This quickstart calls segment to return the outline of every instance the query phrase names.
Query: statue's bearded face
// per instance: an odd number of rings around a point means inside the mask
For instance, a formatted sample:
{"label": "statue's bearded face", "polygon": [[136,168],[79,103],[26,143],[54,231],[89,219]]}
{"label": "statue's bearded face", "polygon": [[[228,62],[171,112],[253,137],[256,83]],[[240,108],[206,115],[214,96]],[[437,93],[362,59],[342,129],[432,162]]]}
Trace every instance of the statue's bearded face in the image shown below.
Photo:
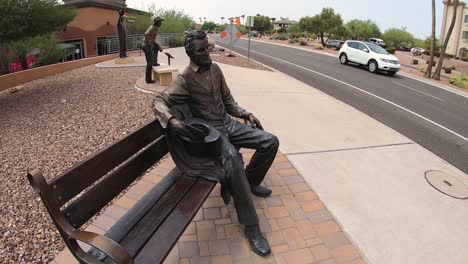
{"label": "statue's bearded face", "polygon": [[194,47],[193,52],[190,57],[193,62],[197,65],[202,67],[206,67],[211,65],[212,63],[212,59],[211,61],[209,49],[210,45],[207,38],[203,39],[198,39],[193,42]]}

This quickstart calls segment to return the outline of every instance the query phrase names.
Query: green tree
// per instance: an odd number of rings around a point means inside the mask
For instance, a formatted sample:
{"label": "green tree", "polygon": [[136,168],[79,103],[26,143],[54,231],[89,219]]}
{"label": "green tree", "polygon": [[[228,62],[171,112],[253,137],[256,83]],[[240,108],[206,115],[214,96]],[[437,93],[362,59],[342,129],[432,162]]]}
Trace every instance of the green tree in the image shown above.
{"label": "green tree", "polygon": [[150,7],[150,12],[154,14],[154,16],[159,16],[165,19],[160,28],[158,32],[165,33],[183,33],[185,30],[194,28],[194,23],[192,18],[186,13],[182,10],[172,9],[166,9],[162,8],[158,9],[154,8],[154,6]]}
{"label": "green tree", "polygon": [[377,38],[381,36],[381,32],[377,24],[371,20],[364,20],[354,19],[350,21],[345,26],[348,32],[349,37],[353,39],[368,40],[368,39],[373,37],[377,37]]}
{"label": "green tree", "polygon": [[260,34],[264,34],[266,32],[270,32],[273,28],[273,24],[268,16],[265,16],[257,14],[258,15],[254,17],[254,25],[252,29],[260,32]]}
{"label": "green tree", "polygon": [[62,61],[66,55],[63,49],[57,46],[57,40],[54,34],[49,34],[47,35],[39,36],[27,38],[22,38],[22,39],[10,42],[9,46],[14,58],[18,58],[22,65],[23,69],[27,69],[26,57],[35,50],[38,54],[36,60],[40,65],[44,65],[53,64]]}
{"label": "green tree", "polygon": [[299,23],[295,23],[291,25],[290,25],[287,30],[288,30],[289,33],[301,33],[302,31],[301,27],[300,27]]}
{"label": "green tree", "polygon": [[[423,41],[423,45],[421,47],[428,51],[432,50],[431,49],[431,42],[432,37],[430,36],[429,36]],[[436,36],[435,38],[435,46],[434,51],[439,51],[440,49],[440,42],[438,38]]]}
{"label": "green tree", "polygon": [[76,14],[76,11],[72,9],[64,7],[58,3],[58,0],[0,0],[0,41],[5,42],[14,41],[25,38],[38,36],[50,33],[62,28],[72,21]]}
{"label": "green tree", "polygon": [[211,21],[207,22],[204,22],[202,26],[202,30],[206,30],[211,31],[216,29],[217,28],[217,24]]}
{"label": "green tree", "polygon": [[412,43],[414,38],[412,34],[410,33],[404,28],[398,29],[400,28],[391,28],[387,30],[382,34],[382,38],[388,46],[394,46],[392,47],[403,46],[408,46]]}
{"label": "green tree", "polygon": [[344,34],[345,30],[343,26],[343,21],[340,14],[334,12],[333,8],[323,8],[322,12],[312,17],[307,16],[300,19],[299,24],[301,29],[308,32],[313,33],[319,37],[323,45],[325,46],[326,41],[333,36],[339,36]]}
{"label": "green tree", "polygon": [[221,24],[223,25],[218,25],[218,28],[217,26],[216,31],[220,32],[224,31],[227,27],[227,24]]}
{"label": "green tree", "polygon": [[143,34],[152,23],[151,14],[136,14],[135,17],[135,21],[133,25],[133,33],[136,34]]}
{"label": "green tree", "polygon": [[416,38],[414,38],[412,43],[412,47],[421,47],[421,48],[425,47],[425,40]]}

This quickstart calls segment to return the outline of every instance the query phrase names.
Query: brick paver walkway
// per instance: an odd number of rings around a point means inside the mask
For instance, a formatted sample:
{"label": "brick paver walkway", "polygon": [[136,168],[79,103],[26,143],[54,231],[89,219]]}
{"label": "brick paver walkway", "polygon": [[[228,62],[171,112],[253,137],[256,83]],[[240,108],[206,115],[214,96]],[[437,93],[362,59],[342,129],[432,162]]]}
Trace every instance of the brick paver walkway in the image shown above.
{"label": "brick paver walkway", "polygon": [[[242,226],[238,224],[236,213],[232,203],[225,207],[219,191],[219,185],[217,185],[164,263],[181,263],[185,264],[206,263],[286,263],[295,264],[308,263],[331,264],[362,264],[366,263],[316,195],[283,154],[279,153],[263,184],[273,189],[273,196],[266,198],[253,197],[259,217],[262,231],[266,236],[272,248],[273,254],[266,258],[259,257],[250,250],[248,243],[243,234]],[[149,172],[91,224],[86,230],[102,234],[107,230],[149,190],[163,178],[175,165],[170,157],[164,160],[155,168]],[[60,264],[77,263],[67,249],[58,255],[54,262]],[[247,164],[253,153],[249,152],[243,152],[243,157]]]}

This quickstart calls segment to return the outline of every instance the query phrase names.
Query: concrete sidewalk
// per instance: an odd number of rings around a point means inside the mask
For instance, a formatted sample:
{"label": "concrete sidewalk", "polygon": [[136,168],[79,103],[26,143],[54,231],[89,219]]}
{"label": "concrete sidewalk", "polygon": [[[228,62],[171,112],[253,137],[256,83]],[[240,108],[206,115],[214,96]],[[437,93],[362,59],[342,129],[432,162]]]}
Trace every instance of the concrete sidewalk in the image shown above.
{"label": "concrete sidewalk", "polygon": [[381,264],[422,263],[467,263],[468,253],[464,248],[468,243],[468,227],[465,223],[468,218],[468,205],[466,201],[453,199],[438,192],[427,183],[423,174],[429,170],[438,170],[446,172],[468,184],[468,176],[402,135],[351,107],[303,83],[282,74],[247,70],[223,65],[223,70],[236,99],[240,104],[254,113],[262,120],[265,128],[278,136],[281,142],[281,150],[303,176],[341,225],[343,229],[357,245],[370,263]]}
{"label": "concrete sidewalk", "polygon": [[[333,227],[333,221],[323,227],[327,232],[348,234],[326,244],[322,236],[314,236],[315,242],[326,246],[327,250],[321,248],[325,263],[361,263],[366,262],[375,264],[434,263],[463,264],[468,260],[468,251],[464,250],[468,242],[468,227],[465,223],[468,218],[467,201],[453,199],[438,192],[425,181],[424,174],[427,170],[440,170],[448,173],[468,184],[468,176],[402,135],[347,105],[307,85],[281,73],[254,70],[225,65],[220,65],[233,94],[238,103],[258,116],[266,130],[277,135],[281,143],[280,149],[284,156],[298,172],[305,180],[337,222],[340,228]],[[240,259],[233,249],[246,253],[240,244],[228,246],[230,255],[226,259],[234,262],[243,260],[247,263],[292,263],[315,263],[319,261],[307,244],[289,246],[290,242],[288,238],[278,244],[273,258],[263,259],[249,253],[249,258]],[[168,260],[195,263],[209,263],[220,258],[201,258],[201,250],[209,250],[204,243],[180,244],[193,241],[181,241]],[[291,191],[291,187],[283,181],[275,190],[268,207],[259,210],[274,221],[267,221],[271,229],[277,219],[267,212],[270,207],[287,207],[287,202],[281,198],[285,189]],[[169,51],[176,57],[174,64],[182,70],[189,61],[182,48]],[[291,211],[282,209],[272,209],[285,216],[291,216]],[[282,167],[289,164],[275,165],[269,177]],[[131,206],[131,201],[123,200],[121,206]],[[300,231],[298,237],[304,238],[304,231],[294,224]],[[340,244],[349,239],[357,249],[348,244]],[[194,254],[194,258],[184,257],[187,252]],[[266,184],[273,187],[273,181],[269,178]],[[273,234],[269,234],[270,242],[274,241]],[[226,210],[219,206],[220,215]],[[285,234],[282,228],[283,239]]]}

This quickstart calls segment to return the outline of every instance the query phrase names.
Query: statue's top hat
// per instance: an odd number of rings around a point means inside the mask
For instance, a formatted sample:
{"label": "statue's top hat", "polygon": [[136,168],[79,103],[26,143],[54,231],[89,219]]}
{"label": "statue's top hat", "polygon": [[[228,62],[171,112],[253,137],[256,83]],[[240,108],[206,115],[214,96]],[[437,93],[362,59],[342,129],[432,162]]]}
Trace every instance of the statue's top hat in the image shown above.
{"label": "statue's top hat", "polygon": [[192,155],[202,157],[215,156],[219,155],[220,149],[219,150],[220,133],[218,130],[203,120],[197,119],[192,119],[184,124],[189,131],[194,136],[190,138],[182,135],[179,137],[183,140],[186,151]]}

